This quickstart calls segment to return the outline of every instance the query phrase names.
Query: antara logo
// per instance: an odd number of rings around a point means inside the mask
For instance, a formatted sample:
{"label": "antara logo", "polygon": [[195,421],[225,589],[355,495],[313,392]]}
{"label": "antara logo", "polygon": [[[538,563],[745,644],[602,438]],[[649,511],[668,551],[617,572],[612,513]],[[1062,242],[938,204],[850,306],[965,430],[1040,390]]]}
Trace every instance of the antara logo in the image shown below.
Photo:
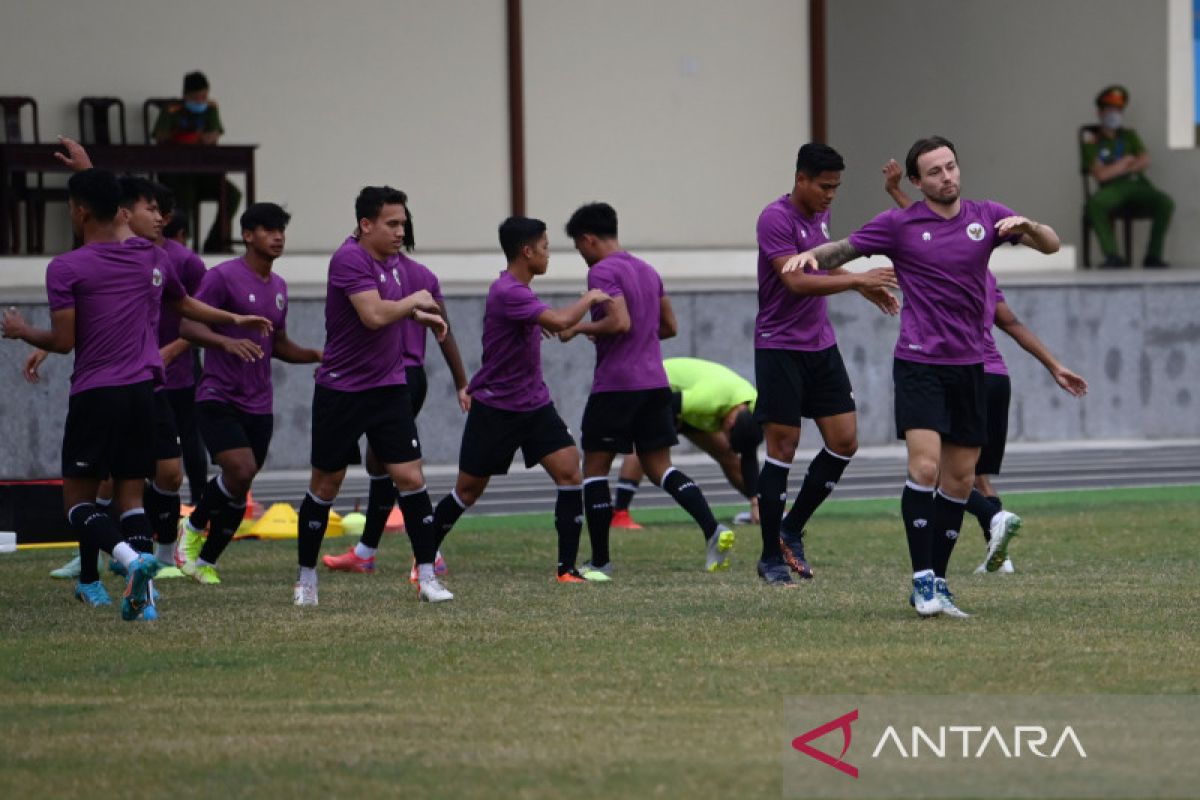
{"label": "antara logo", "polygon": [[[802,753],[832,767],[854,778],[858,778],[859,772],[857,768],[843,760],[850,746],[852,737],[851,724],[859,718],[858,708],[850,712],[815,728],[792,740],[792,747]],[[843,745],[839,755],[836,759],[826,753],[811,747],[808,743],[840,728],[843,738]]]}

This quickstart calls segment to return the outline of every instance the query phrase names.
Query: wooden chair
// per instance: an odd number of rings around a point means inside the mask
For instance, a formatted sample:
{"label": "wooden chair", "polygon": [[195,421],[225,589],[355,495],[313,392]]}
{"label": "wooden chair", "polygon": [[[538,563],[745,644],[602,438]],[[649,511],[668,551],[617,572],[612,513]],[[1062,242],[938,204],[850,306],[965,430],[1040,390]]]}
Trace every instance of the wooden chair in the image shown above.
{"label": "wooden chair", "polygon": [[[1091,268],[1091,242],[1092,226],[1087,213],[1087,203],[1098,186],[1090,172],[1090,164],[1085,163],[1082,155],[1085,142],[1093,141],[1100,136],[1100,126],[1095,124],[1084,124],[1079,129],[1077,139],[1081,152],[1080,163],[1084,204],[1082,214],[1082,246],[1083,268]],[[1132,230],[1134,219],[1151,219],[1150,214],[1119,210],[1111,214],[1111,219],[1122,223],[1124,243],[1124,258],[1128,264],[1133,265],[1132,238]]]}
{"label": "wooden chair", "polygon": [[[82,97],[78,104],[78,113],[80,140],[82,144],[127,144],[126,115],[125,105],[119,97]],[[113,138],[112,114],[113,108],[117,113],[117,127],[119,138]]]}
{"label": "wooden chair", "polygon": [[[20,252],[19,223],[19,205],[24,203],[27,252],[40,253],[44,251],[45,217],[45,204],[50,201],[66,202],[67,194],[65,187],[45,187],[43,172],[33,173],[34,180],[31,184],[29,173],[12,173],[11,185],[0,188],[7,194],[10,202],[10,219],[1,223],[7,225],[12,234],[12,253]],[[40,143],[38,104],[34,98],[27,96],[2,96],[0,100],[0,114],[3,120],[4,140],[9,143]],[[29,116],[32,138],[28,135],[26,127],[21,120],[23,116]],[[22,114],[27,109],[28,115]]]}

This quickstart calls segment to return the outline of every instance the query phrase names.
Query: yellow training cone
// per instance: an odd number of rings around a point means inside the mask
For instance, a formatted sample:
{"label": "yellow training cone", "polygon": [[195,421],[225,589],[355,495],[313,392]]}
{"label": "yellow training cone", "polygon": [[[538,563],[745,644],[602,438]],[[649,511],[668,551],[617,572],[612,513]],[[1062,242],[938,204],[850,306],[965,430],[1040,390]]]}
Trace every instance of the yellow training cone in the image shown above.
{"label": "yellow training cone", "polygon": [[297,538],[298,514],[291,506],[285,503],[275,503],[252,525],[248,535],[263,539],[292,539]]}

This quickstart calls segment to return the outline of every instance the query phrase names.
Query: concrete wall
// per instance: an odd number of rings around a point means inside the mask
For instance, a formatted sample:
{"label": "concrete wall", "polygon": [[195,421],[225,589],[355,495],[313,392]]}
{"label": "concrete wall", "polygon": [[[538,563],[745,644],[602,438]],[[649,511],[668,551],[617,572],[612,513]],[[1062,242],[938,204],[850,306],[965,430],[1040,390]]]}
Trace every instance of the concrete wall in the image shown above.
{"label": "concrete wall", "polygon": [[[1126,438],[1192,438],[1200,436],[1200,328],[1193,311],[1200,303],[1200,281],[1165,278],[1146,284],[1115,278],[1072,284],[1006,283],[1008,301],[1021,317],[1067,364],[1090,380],[1091,392],[1079,402],[1059,390],[1042,368],[1004,336],[999,343],[1012,371],[1014,390],[1010,427],[1013,442]],[[0,397],[0,479],[56,476],[70,357],[54,357],[44,365],[42,384],[29,387],[17,375],[28,347],[8,342],[0,348],[0,368],[4,389]],[[859,403],[860,440],[864,445],[893,443],[891,355],[898,325],[854,295],[831,298],[831,312]],[[682,335],[665,343],[665,355],[695,355],[724,363],[753,380],[753,354],[750,346],[756,301],[753,291],[692,292],[670,287]],[[307,466],[312,367],[275,364],[276,431],[267,468],[299,468]],[[463,421],[454,401],[448,372],[435,346],[431,346],[429,400],[419,422],[428,462],[455,463]],[[563,417],[577,429],[590,383],[594,355],[589,342],[543,343],[543,361],[547,382]],[[449,310],[469,371],[478,368],[483,297],[450,297]],[[288,325],[295,340],[312,345],[323,341],[323,303],[315,298],[294,300]],[[22,306],[36,324],[47,324],[45,306]],[[565,303],[566,295],[546,295],[549,302]]]}
{"label": "concrete wall", "polygon": [[[961,160],[964,196],[993,198],[1055,227],[1065,242],[1079,245],[1082,196],[1076,132],[1080,124],[1097,121],[1093,98],[1104,85],[1121,82],[1132,92],[1126,122],[1138,130],[1152,156],[1151,180],[1174,197],[1177,206],[1166,249],[1167,261],[1194,263],[1200,237],[1195,221],[1200,210],[1200,197],[1194,189],[1200,179],[1200,155],[1194,147],[1175,151],[1167,148],[1168,102],[1168,0],[1054,0],[1013,0],[1000,7],[984,0],[931,0],[903,3],[890,0],[839,0],[828,3],[829,142],[845,154],[848,166],[835,215],[835,234],[844,236],[891,203],[881,190],[880,166],[891,156],[902,162],[909,145],[918,138],[935,132],[954,140]],[[1148,222],[1135,225],[1135,255],[1140,263],[1148,234]]]}
{"label": "concrete wall", "polygon": [[[202,68],[209,76],[231,143],[258,143],[258,198],[286,204],[294,216],[289,235],[292,251],[330,252],[354,224],[352,199],[363,184],[387,182],[407,190],[412,200],[418,241],[424,250],[495,250],[496,225],[510,212],[505,21],[503,0],[348,0],[334,4],[315,0],[209,0],[200,4],[115,0],[95,6],[52,0],[6,4],[0,29],[0,94],[31,94],[40,102],[43,139],[76,132],[76,102],[83,95],[116,95],[126,99],[131,139],[142,142],[141,103],[146,97],[176,95],[186,71]],[[688,0],[612,0],[603,4],[527,0],[524,21],[529,212],[546,218],[562,245],[561,225],[578,203],[606,198],[621,210],[629,244],[753,244],[753,217],[770,197],[786,189],[795,148],[808,137],[806,1],[750,0],[734,5],[697,4]],[[49,251],[70,246],[62,207],[51,206]]]}

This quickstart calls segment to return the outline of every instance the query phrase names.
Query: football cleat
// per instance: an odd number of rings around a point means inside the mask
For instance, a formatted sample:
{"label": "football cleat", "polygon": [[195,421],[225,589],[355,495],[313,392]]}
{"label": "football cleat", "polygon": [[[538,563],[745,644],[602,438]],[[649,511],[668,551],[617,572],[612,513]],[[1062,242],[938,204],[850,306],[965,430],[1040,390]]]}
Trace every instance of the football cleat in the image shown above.
{"label": "football cleat", "polygon": [[970,615],[958,608],[954,601],[954,597],[948,588],[946,580],[942,578],[935,578],[934,583],[934,588],[935,594],[940,601],[942,614],[950,617],[963,619],[971,617]]}
{"label": "football cleat", "polygon": [[791,572],[787,564],[781,559],[761,560],[757,562],[757,572],[759,576],[767,585],[793,588],[797,586],[791,576]]}
{"label": "football cleat", "polygon": [[152,581],[161,565],[152,554],[142,553],[129,565],[126,587],[121,604],[121,617],[126,621],[136,620],[151,601],[150,593],[153,589]]}
{"label": "football cleat", "polygon": [[706,549],[706,571],[711,573],[728,569],[730,565],[728,557],[735,544],[735,532],[719,524],[712,536],[708,538]]}
{"label": "football cleat", "polygon": [[326,555],[322,557],[322,561],[329,570],[357,573],[374,573],[376,564],[374,556],[364,559],[356,555],[354,545],[346,553],[339,555]]}
{"label": "football cleat", "polygon": [[436,576],[418,583],[418,595],[419,601],[424,602],[437,603],[449,601],[454,599],[454,595],[442,585]]}
{"label": "football cleat", "polygon": [[77,582],[74,589],[74,597],[87,605],[91,607],[111,606],[112,602],[105,588],[101,582],[98,580],[92,583],[82,584]]}
{"label": "football cleat", "polygon": [[942,612],[942,603],[935,590],[935,577],[932,569],[927,569],[912,578],[913,589],[909,601],[919,615],[923,617],[931,617],[936,616]]}
{"label": "football cleat", "polygon": [[318,593],[316,584],[309,584],[301,582],[297,582],[294,586],[293,595],[293,601],[295,606],[312,606],[314,607],[318,605]]}
{"label": "football cleat", "polygon": [[634,521],[627,509],[620,509],[613,512],[611,523],[611,527],[629,530],[640,530],[644,527]]}
{"label": "football cleat", "polygon": [[780,543],[784,561],[787,565],[803,579],[813,579],[813,572],[806,560],[803,541],[805,531],[796,534],[780,529]]}
{"label": "football cleat", "polygon": [[1000,569],[1003,563],[1008,558],[1008,548],[1012,538],[1016,536],[1021,528],[1022,522],[1020,517],[1008,511],[1000,511],[992,518],[989,530],[989,540],[986,561],[987,572],[994,572]]}

